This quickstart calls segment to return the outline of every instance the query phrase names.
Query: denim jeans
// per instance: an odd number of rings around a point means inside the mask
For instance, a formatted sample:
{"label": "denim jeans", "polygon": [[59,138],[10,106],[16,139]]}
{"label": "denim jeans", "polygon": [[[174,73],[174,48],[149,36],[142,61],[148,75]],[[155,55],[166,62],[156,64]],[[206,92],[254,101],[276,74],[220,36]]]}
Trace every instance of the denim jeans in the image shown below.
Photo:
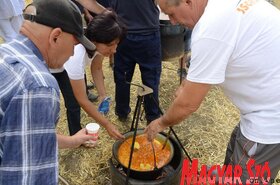
{"label": "denim jeans", "polygon": [[[147,121],[149,122],[159,117],[160,115],[158,107],[158,95],[160,79],[161,69],[161,52],[160,35],[159,31],[157,31],[147,35],[135,34],[127,34],[125,38],[122,40],[117,49],[114,60],[114,78],[116,85],[115,94],[116,106],[115,111],[116,115],[122,117],[126,117],[129,113],[131,109],[129,103],[130,105],[130,86],[125,81],[131,82],[135,68],[136,64],[138,64],[140,69],[142,82],[145,85],[153,89],[153,94],[144,97],[144,107]],[[136,101],[136,96],[134,100]]]}
{"label": "denim jeans", "polygon": [[61,92],[63,96],[66,110],[68,125],[70,135],[73,135],[81,129],[80,120],[80,106],[75,97],[70,83],[70,80],[66,71],[65,69],[63,72],[59,73],[52,73],[52,74],[56,79],[59,85]]}

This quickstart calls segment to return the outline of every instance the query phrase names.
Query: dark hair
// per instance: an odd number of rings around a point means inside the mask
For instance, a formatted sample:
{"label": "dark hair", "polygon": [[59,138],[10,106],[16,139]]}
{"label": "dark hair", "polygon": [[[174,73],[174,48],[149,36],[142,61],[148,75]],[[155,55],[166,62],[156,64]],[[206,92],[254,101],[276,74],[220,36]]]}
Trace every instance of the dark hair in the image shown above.
{"label": "dark hair", "polygon": [[108,44],[115,40],[115,39],[119,39],[121,40],[125,34],[126,30],[125,26],[115,12],[111,11],[106,11],[94,17],[94,19],[89,23],[85,32],[85,36],[91,41],[97,42],[99,43]]}

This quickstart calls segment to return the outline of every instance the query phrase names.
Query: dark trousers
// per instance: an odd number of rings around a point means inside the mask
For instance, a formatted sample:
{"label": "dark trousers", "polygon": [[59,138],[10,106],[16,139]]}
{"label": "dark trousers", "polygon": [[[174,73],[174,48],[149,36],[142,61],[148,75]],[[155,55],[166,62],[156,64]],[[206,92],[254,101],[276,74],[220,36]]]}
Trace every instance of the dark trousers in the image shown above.
{"label": "dark trousers", "polygon": [[88,87],[87,83],[87,79],[86,72],[84,73],[84,77],[86,88],[86,94],[88,95],[90,93],[90,89]]}
{"label": "dark trousers", "polygon": [[126,38],[122,40],[117,49],[114,60],[114,79],[116,84],[115,95],[116,105],[115,112],[117,116],[125,117],[129,114],[130,110],[130,86],[125,81],[131,82],[136,64],[138,64],[141,72],[141,78],[143,84],[153,89],[153,94],[149,96],[144,96],[144,107],[146,114],[146,118],[148,122],[152,121],[160,116],[158,107],[158,103],[154,103],[158,101],[158,95],[160,78],[161,70],[161,54],[160,35],[159,31],[148,35],[132,34],[127,34]]}
{"label": "dark trousers", "polygon": [[66,110],[68,125],[70,135],[73,135],[81,129],[80,120],[80,106],[75,97],[70,83],[70,80],[66,71],[65,69],[63,72],[59,73],[52,73],[52,74],[56,79],[59,85],[61,92],[63,96]]}

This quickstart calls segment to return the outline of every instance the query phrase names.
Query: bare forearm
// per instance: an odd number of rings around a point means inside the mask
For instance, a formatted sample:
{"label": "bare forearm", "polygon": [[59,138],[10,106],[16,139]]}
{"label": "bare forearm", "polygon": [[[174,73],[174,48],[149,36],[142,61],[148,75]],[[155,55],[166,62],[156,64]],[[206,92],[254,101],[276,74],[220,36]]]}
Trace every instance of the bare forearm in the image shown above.
{"label": "bare forearm", "polygon": [[106,93],[104,81],[103,72],[102,70],[95,70],[97,71],[93,71],[92,75],[94,83],[95,83],[99,97],[101,101],[106,97]]}
{"label": "bare forearm", "polygon": [[86,92],[86,88],[85,86],[84,79],[79,79],[81,80],[70,80],[71,84],[75,97],[79,104],[87,114],[91,117],[97,122],[107,129],[111,123],[103,116],[97,111],[97,109],[93,103],[88,100]]}
{"label": "bare forearm", "polygon": [[71,136],[67,136],[58,134],[56,134],[58,143],[58,147],[61,149],[69,148],[73,148],[75,147],[75,143],[73,139],[72,140]]}
{"label": "bare forearm", "polygon": [[78,100],[79,103],[86,113],[105,128],[107,128],[107,127],[110,123],[103,115],[99,113],[96,107],[88,100],[80,101]]}
{"label": "bare forearm", "polygon": [[97,89],[97,91],[99,95],[99,100],[102,101],[106,96],[106,92],[104,82],[104,76],[102,67],[102,63],[104,58],[103,56],[98,54],[93,60],[91,66],[91,71],[92,77]]}
{"label": "bare forearm", "polygon": [[85,8],[97,14],[99,14],[106,10],[106,9],[95,0],[75,0],[78,2]]}
{"label": "bare forearm", "polygon": [[166,112],[161,118],[160,123],[162,126],[167,127],[175,125],[179,123],[185,119],[197,109],[192,109],[189,107],[185,106],[181,104],[180,104],[179,100],[175,100]]}
{"label": "bare forearm", "polygon": [[211,86],[210,85],[202,84],[197,84],[186,81],[184,81],[184,85],[183,83],[179,90],[178,88],[177,96],[165,114],[162,116],[160,124],[165,127],[174,125],[179,123],[185,119],[191,114],[197,110],[207,93]]}

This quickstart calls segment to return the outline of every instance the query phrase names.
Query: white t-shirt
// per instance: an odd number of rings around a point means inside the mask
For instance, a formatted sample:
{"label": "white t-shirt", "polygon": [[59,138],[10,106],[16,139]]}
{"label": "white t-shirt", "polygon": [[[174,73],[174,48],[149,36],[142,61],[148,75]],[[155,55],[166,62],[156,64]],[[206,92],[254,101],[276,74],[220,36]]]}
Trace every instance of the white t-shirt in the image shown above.
{"label": "white t-shirt", "polygon": [[253,141],[267,144],[280,143],[280,11],[269,3],[263,0],[209,0],[204,13],[193,30],[191,47],[192,53],[191,63],[187,78],[189,81],[210,84],[220,84],[225,93],[240,110],[241,114],[241,130],[244,136]]}
{"label": "white t-shirt", "polygon": [[70,57],[68,61],[64,64],[64,67],[68,74],[69,78],[73,80],[77,80],[84,79],[85,69],[86,66],[91,64],[92,61],[95,56],[96,56],[97,52],[95,52],[95,55],[91,58],[89,58],[86,52],[86,50],[82,44],[79,44],[75,46],[74,51],[74,55]]}
{"label": "white t-shirt", "polygon": [[57,68],[55,69],[49,68],[50,72],[53,73],[60,73],[64,71],[64,67],[60,67],[62,68]]}

